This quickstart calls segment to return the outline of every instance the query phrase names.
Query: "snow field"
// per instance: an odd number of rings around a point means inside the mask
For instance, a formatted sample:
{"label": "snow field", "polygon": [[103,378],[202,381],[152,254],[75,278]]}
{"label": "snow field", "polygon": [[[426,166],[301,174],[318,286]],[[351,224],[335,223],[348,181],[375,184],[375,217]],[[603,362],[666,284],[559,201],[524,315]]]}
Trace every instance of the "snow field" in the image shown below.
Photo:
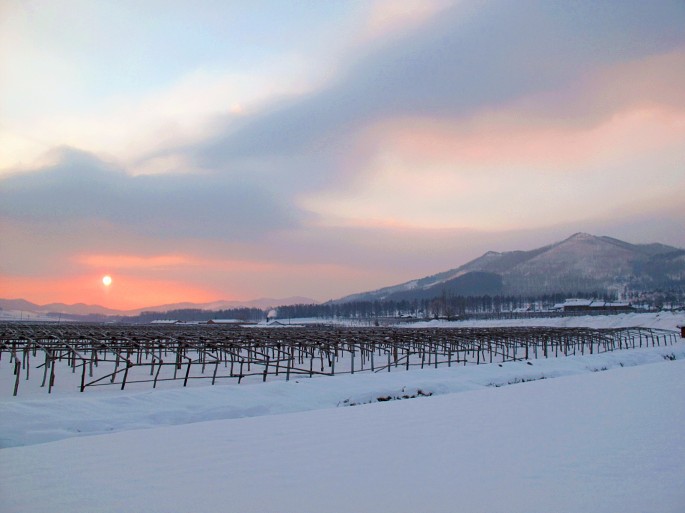
{"label": "snow field", "polygon": [[313,378],[250,384],[217,385],[213,386],[132,392],[114,390],[110,393],[74,393],[64,396],[24,399],[20,396],[0,400],[0,448],[48,442],[64,438],[213,420],[272,415],[346,406],[421,395],[442,395],[556,377],[590,373],[614,368],[640,365],[664,361],[665,357],[685,361],[685,344],[679,343],[672,346],[617,351],[591,355],[575,356],[459,367],[445,367]]}
{"label": "snow field", "polygon": [[213,511],[270,512],[508,512],[681,512],[685,499],[685,436],[682,426],[685,419],[685,361],[663,361],[659,363],[447,395],[411,400],[289,414],[207,422],[63,440],[46,444],[5,449],[0,454],[0,510],[7,512],[99,512],[132,511],[161,512]]}
{"label": "snow field", "polygon": [[613,328],[634,327],[639,327],[663,329],[678,331],[678,325],[685,325],[685,313],[664,311],[644,313],[639,312],[609,315],[588,315],[557,317],[547,317],[515,319],[492,319],[484,320],[446,321],[439,320],[423,321],[399,326],[416,327],[499,327],[529,327],[536,326],[559,327]]}
{"label": "snow field", "polygon": [[[0,403],[0,512],[222,512],[231,511],[269,513],[421,512],[556,513],[572,512],[683,513],[685,503],[685,341],[672,346],[487,365],[348,375],[263,383],[123,392],[102,386],[96,393],[71,393],[58,388],[59,395],[5,397]],[[605,327],[638,326],[671,329],[685,322],[681,314],[633,314],[616,316],[563,319],[572,326]],[[535,325],[558,325],[559,319],[535,319]],[[414,400],[391,400],[415,395],[432,395]]]}

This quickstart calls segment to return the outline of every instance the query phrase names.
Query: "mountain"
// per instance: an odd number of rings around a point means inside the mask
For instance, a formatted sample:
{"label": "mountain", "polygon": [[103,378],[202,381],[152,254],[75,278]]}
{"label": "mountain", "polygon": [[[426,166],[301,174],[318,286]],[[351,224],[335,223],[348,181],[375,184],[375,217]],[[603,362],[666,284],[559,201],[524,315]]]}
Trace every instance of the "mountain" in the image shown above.
{"label": "mountain", "polygon": [[257,308],[265,310],[278,306],[284,306],[296,304],[313,304],[317,302],[310,298],[296,296],[281,299],[271,298],[263,298],[247,301],[219,301],[207,303],[195,303],[185,302],[154,306],[130,310],[119,310],[108,308],[98,305],[90,305],[82,303],[73,304],[55,303],[40,305],[21,299],[0,299],[0,309],[7,310],[40,313],[53,313],[71,315],[104,315],[121,316],[136,315],[142,312],[164,312],[182,309],[194,309],[214,311],[245,307],[250,308]]}
{"label": "mountain", "polygon": [[100,315],[121,315],[125,313],[121,311],[96,305],[92,305],[81,303],[72,304],[54,303],[40,305],[21,299],[0,299],[0,309],[40,313],[55,313],[79,315],[89,315],[93,314]]}
{"label": "mountain", "polygon": [[609,237],[577,233],[562,241],[529,251],[488,252],[478,258],[459,267],[427,277],[373,291],[350,295],[343,298],[337,302],[361,301],[430,299],[445,294],[456,296],[503,295],[537,295],[558,293],[573,294],[581,292],[591,293],[629,290],[652,290],[660,288],[685,287],[685,250],[657,243],[647,244],[633,244]]}

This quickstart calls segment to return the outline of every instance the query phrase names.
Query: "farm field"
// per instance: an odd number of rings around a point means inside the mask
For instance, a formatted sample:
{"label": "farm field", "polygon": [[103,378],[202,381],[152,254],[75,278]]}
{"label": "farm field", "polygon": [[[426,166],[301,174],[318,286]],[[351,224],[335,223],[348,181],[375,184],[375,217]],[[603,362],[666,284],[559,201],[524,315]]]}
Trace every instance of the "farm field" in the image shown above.
{"label": "farm field", "polygon": [[[0,404],[0,510],[5,511],[345,511],[682,511],[685,468],[685,437],[681,427],[685,417],[685,346],[680,339],[673,345],[524,361],[366,373],[239,384],[122,391],[104,386],[93,391],[19,396],[4,395]],[[643,327],[673,328],[682,319],[654,316],[642,319]],[[615,316],[603,320],[620,323]]]}
{"label": "farm field", "polygon": [[183,325],[174,326],[32,323],[0,323],[0,398],[9,394],[26,396],[60,395],[81,392],[139,390],[285,380],[367,372],[380,372],[492,363],[598,353],[629,348],[670,345],[677,339],[678,315],[657,313],[606,316],[453,322],[434,321],[383,327],[359,326],[338,321],[324,325],[319,321],[305,319],[291,326],[270,329],[266,326],[254,327]]}

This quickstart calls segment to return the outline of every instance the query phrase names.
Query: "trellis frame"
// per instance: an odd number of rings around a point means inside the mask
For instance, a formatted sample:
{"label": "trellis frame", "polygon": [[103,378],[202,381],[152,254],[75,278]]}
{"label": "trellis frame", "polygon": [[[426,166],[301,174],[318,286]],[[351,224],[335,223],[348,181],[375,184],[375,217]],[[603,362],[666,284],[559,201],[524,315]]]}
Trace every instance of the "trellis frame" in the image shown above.
{"label": "trellis frame", "polygon": [[[160,381],[182,380],[185,387],[190,379],[210,379],[213,385],[219,380],[234,379],[239,383],[247,377],[259,376],[264,381],[285,374],[286,381],[296,376],[332,375],[346,373],[388,371],[402,369],[489,363],[594,353],[649,346],[671,345],[677,342],[677,332],[644,328],[570,328],[536,327],[458,328],[358,327],[321,326],[265,328],[218,325],[130,325],[34,323],[0,323],[0,366],[8,355],[15,377],[13,394],[17,396],[22,370],[27,381],[31,376],[31,360],[41,356],[42,384],[51,394],[55,381],[56,363],[66,363],[73,373],[81,372],[79,391],[102,385],[120,385],[122,390],[130,383],[151,383],[154,389]],[[150,368],[146,378],[129,379],[129,371]],[[159,377],[163,368],[173,369],[173,376]]]}

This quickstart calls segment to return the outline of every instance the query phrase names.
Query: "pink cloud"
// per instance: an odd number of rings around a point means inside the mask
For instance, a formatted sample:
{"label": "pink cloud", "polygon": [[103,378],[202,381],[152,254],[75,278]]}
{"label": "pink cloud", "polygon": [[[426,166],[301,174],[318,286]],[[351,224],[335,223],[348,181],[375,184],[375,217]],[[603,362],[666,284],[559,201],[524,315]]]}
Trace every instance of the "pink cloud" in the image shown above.
{"label": "pink cloud", "polygon": [[503,106],[480,111],[468,117],[452,119],[413,117],[379,119],[363,132],[364,147],[374,147],[377,154],[398,156],[419,168],[428,164],[446,163],[462,168],[533,166],[562,170],[585,165],[596,159],[617,154],[638,153],[685,143],[685,65],[685,47],[669,53],[618,64],[582,78],[563,89],[530,95]]}
{"label": "pink cloud", "polygon": [[365,26],[361,36],[362,41],[366,41],[384,37],[405,30],[418,27],[442,10],[454,4],[454,0],[404,0],[400,2],[393,0],[375,0],[369,8]]}
{"label": "pink cloud", "polygon": [[685,139],[685,110],[677,111],[645,103],[617,113],[600,124],[589,129],[554,127],[526,126],[525,121],[516,127],[486,115],[472,123],[468,130],[462,125],[431,120],[398,120],[386,121],[376,125],[369,136],[374,138],[381,153],[392,155],[414,164],[419,168],[432,164],[450,164],[460,169],[477,169],[493,167],[535,166],[539,168],[564,170],[585,165],[596,159],[618,154],[639,153],[683,143]]}
{"label": "pink cloud", "polygon": [[82,254],[72,257],[76,262],[94,268],[118,270],[123,269],[142,268],[146,269],[153,268],[162,268],[175,267],[185,265],[196,265],[201,262],[191,257],[182,255],[162,255],[150,256],[126,254]]}

